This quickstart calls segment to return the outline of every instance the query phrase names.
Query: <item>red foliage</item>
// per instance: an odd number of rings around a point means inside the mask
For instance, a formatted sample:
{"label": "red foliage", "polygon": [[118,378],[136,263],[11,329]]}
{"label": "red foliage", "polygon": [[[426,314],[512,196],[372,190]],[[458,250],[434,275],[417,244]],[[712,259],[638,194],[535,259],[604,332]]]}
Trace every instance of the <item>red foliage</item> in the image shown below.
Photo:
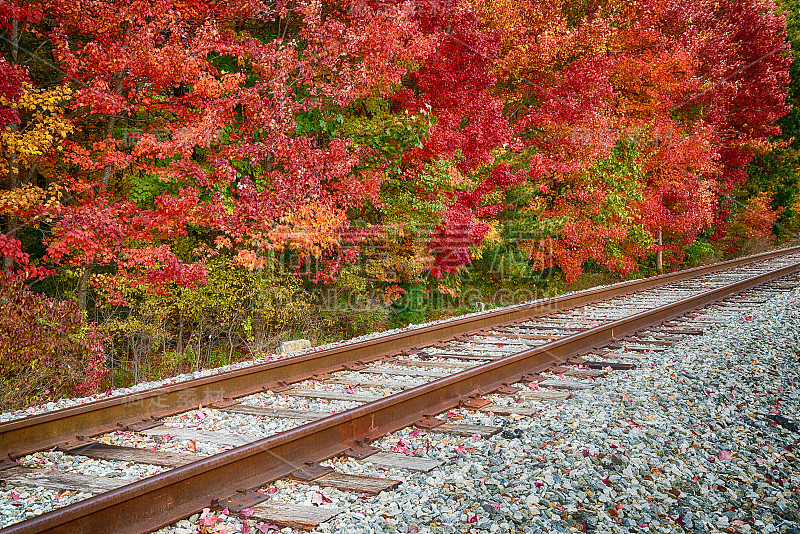
{"label": "red foliage", "polygon": [[771,236],[773,224],[778,220],[785,208],[781,207],[777,209],[773,210],[771,206],[772,199],[767,193],[763,193],[748,200],[746,204],[740,207],[734,220],[731,225],[731,232],[734,237],[748,239]]}
{"label": "red foliage", "polygon": [[32,400],[39,398],[47,398],[48,393],[55,395],[97,392],[101,387],[103,379],[107,374],[103,341],[92,326],[88,326],[84,316],[73,301],[61,301],[31,292],[22,282],[6,273],[0,273],[0,301],[4,304],[0,308],[0,374],[8,387],[3,394],[3,401],[12,398]]}
{"label": "red foliage", "polygon": [[[589,258],[624,273],[632,269],[648,250],[620,239],[621,221],[600,217],[605,196],[603,183],[585,183],[585,173],[621,144],[636,145],[644,176],[637,220],[653,237],[662,231],[677,260],[703,230],[726,223],[715,214],[720,196],[744,180],[744,169],[756,150],[765,148],[768,136],[778,133],[774,121],[788,111],[785,102],[789,63],[783,19],[773,13],[771,4],[759,0],[715,2],[704,0],[647,0],[586,3],[580,7],[561,0],[510,3],[505,0],[483,0],[478,3],[482,18],[499,34],[502,45],[496,71],[513,111],[513,124],[520,142],[529,150],[529,177],[553,188],[554,203],[543,217],[561,217],[567,221],[551,244],[553,258],[571,280]],[[576,193],[576,182],[600,196],[591,202]],[[616,254],[606,254],[611,244]]]}
{"label": "red foliage", "polygon": [[[0,97],[10,103],[16,102],[23,93],[23,83],[31,83],[26,68],[18,64],[11,64],[5,57],[0,57]],[[6,0],[0,0],[0,29],[9,32],[13,31],[13,22],[22,23],[30,22],[35,23],[41,19],[41,12],[34,7],[15,4]],[[0,129],[20,121],[18,110],[0,107]]]}
{"label": "red foliage", "polygon": [[715,129],[722,172],[719,181],[721,190],[727,193],[746,179],[745,168],[757,150],[764,150],[769,136],[781,133],[775,121],[789,111],[786,101],[791,55],[786,53],[790,47],[786,39],[784,15],[775,15],[773,3],[759,0],[725,0],[706,3],[703,16],[696,22],[708,35],[698,53],[699,73],[708,85],[685,103],[684,109],[694,106],[704,106],[704,119]]}
{"label": "red foliage", "polygon": [[[553,259],[572,280],[589,260],[626,274],[654,247],[654,236],[661,232],[675,257],[705,229],[726,224],[717,209],[720,197],[742,181],[746,164],[777,130],[773,122],[784,113],[789,61],[783,21],[763,0],[609,0],[597,3],[556,0],[472,0],[468,2],[315,1],[269,6],[247,0],[211,3],[198,0],[45,0],[23,7],[0,0],[0,26],[11,20],[36,24],[45,11],[49,23],[39,29],[51,40],[53,56],[77,91],[69,105],[75,128],[57,158],[42,161],[53,179],[72,185],[70,200],[27,216],[46,216],[50,229],[45,260],[57,265],[104,266],[112,273],[98,280],[119,301],[125,286],[142,285],[152,292],[202,283],[207,273],[202,260],[215,240],[247,268],[264,267],[264,252],[289,250],[320,265],[312,279],[329,282],[341,266],[354,260],[349,216],[367,203],[378,207],[385,162],[363,168],[372,151],[339,134],[333,124],[369,98],[386,99],[393,115],[424,113],[434,119],[429,138],[398,156],[398,176],[419,179],[435,164],[451,162],[457,176],[446,189],[421,193],[445,200],[446,207],[427,249],[437,259],[433,274],[454,273],[472,260],[468,248],[484,241],[490,220],[504,208],[499,193],[525,180],[541,186],[533,204],[558,228],[543,263]],[[0,97],[13,104],[28,73],[0,58]],[[7,235],[0,247],[29,277],[43,274]],[[602,168],[622,147],[635,155],[608,181]],[[143,200],[118,193],[155,180],[165,184]],[[14,109],[0,110],[0,128],[19,120]],[[627,211],[609,208],[621,191],[627,195]],[[177,242],[198,241],[178,251]]]}

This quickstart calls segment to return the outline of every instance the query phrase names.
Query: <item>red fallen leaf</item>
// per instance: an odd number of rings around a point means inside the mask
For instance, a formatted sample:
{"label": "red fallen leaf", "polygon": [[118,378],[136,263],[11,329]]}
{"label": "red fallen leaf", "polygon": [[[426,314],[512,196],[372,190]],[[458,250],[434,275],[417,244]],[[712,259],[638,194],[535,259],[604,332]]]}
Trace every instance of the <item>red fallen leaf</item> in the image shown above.
{"label": "red fallen leaf", "polygon": [[200,519],[199,522],[201,525],[211,527],[215,526],[219,519],[217,516],[212,514],[207,516]]}
{"label": "red fallen leaf", "polygon": [[536,481],[538,482],[535,482],[536,487],[539,488],[543,487],[544,485],[544,483],[540,482]]}
{"label": "red fallen leaf", "polygon": [[467,451],[466,450],[463,446],[460,445],[456,448],[456,452],[459,454],[466,454]]}
{"label": "red fallen leaf", "polygon": [[20,499],[20,495],[16,492],[17,491],[11,490],[11,496],[14,501],[16,501]]}
{"label": "red fallen leaf", "polygon": [[267,491],[267,493],[272,494],[276,493],[277,492],[277,488],[273,486],[271,486]]}
{"label": "red fallen leaf", "polygon": [[197,452],[197,446],[196,439],[193,439],[188,441],[187,450],[191,451],[192,452]]}
{"label": "red fallen leaf", "polygon": [[490,504],[494,509],[498,511],[500,510],[500,506],[499,503],[490,503]]}
{"label": "red fallen leaf", "polygon": [[274,532],[278,532],[280,528],[275,525],[271,524],[263,524],[261,525],[256,525],[256,527],[255,528],[266,534],[267,534],[274,531]]}
{"label": "red fallen leaf", "polygon": [[171,440],[172,439],[170,434],[168,433],[162,437],[162,441],[166,442],[170,442]]}
{"label": "red fallen leaf", "polygon": [[322,492],[318,491],[317,491],[311,500],[312,504],[321,505],[319,504],[327,503],[331,503],[332,501],[331,499],[325,496]]}
{"label": "red fallen leaf", "polygon": [[472,524],[477,522],[477,516],[473,516],[468,518],[468,523]]}
{"label": "red fallen leaf", "polygon": [[718,455],[719,459],[725,461],[729,461],[733,458],[733,454],[729,449],[725,449],[721,451],[720,451]]}
{"label": "red fallen leaf", "polygon": [[587,450],[583,450],[583,456],[584,458],[589,456],[589,451]]}
{"label": "red fallen leaf", "polygon": [[244,520],[240,520],[240,528],[241,534],[249,534],[251,530],[251,528],[248,523]]}
{"label": "red fallen leaf", "polygon": [[421,431],[418,429],[413,429],[409,434],[410,437],[415,437],[419,436]]}
{"label": "red fallen leaf", "polygon": [[354,389],[351,387],[348,387],[344,388],[344,390],[345,392],[351,394],[355,393]]}
{"label": "red fallen leaf", "polygon": [[248,518],[254,514],[253,510],[249,508],[243,508],[239,513],[246,518]]}
{"label": "red fallen leaf", "polygon": [[696,474],[695,474],[692,479],[692,481],[696,481],[700,479],[700,475]]}
{"label": "red fallen leaf", "polygon": [[610,481],[609,477],[605,477],[607,478],[602,479],[602,482],[607,486],[611,487],[612,485],[611,481]]}

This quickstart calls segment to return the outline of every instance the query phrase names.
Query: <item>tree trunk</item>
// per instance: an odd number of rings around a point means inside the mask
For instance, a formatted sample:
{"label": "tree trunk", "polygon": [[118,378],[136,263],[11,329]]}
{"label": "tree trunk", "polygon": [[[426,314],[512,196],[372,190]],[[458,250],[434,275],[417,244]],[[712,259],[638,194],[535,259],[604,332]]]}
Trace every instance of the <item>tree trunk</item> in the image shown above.
{"label": "tree trunk", "polygon": [[658,242],[659,248],[656,255],[656,266],[658,274],[663,274],[663,252],[661,248],[663,244],[663,237],[661,227],[658,233]]}
{"label": "tree trunk", "polygon": [[[108,186],[112,172],[113,172],[113,167],[108,163],[104,168],[103,172],[102,181],[103,185]],[[113,132],[117,119],[117,115],[113,115],[109,119],[106,132],[107,138],[111,138],[113,136]]]}
{"label": "tree trunk", "polygon": [[78,287],[77,291],[78,299],[78,305],[80,310],[85,311],[87,308],[87,304],[88,284],[94,263],[90,261],[84,268],[84,270],[78,282]]}
{"label": "tree trunk", "polygon": [[[119,114],[114,114],[109,119],[106,130],[106,138],[110,140],[113,136],[114,128],[119,117]],[[108,186],[113,169],[112,165],[108,164],[104,167],[102,181],[103,185]],[[115,88],[115,94],[122,94],[124,76],[124,72],[119,72],[117,76],[117,84]]]}

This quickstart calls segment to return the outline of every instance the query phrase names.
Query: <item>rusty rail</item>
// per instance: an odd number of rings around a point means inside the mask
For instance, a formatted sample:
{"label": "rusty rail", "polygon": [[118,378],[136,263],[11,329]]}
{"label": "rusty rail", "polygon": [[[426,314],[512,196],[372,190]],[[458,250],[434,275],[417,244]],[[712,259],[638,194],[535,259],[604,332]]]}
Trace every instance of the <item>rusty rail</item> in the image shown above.
{"label": "rusty rail", "polygon": [[[551,343],[473,368],[249,444],[146,479],[6,528],[2,532],[7,534],[36,533],[143,533],[159,528],[187,516],[208,505],[215,498],[234,497],[288,475],[306,463],[320,461],[338,454],[355,445],[409,425],[424,416],[433,415],[459,405],[469,397],[490,392],[505,384],[514,382],[526,375],[542,371],[555,364],[651,325],[656,324],[755,286],[800,270],[800,262],[781,269],[755,276],[666,305],[581,332]],[[120,524],[120,518],[135,518],[136,523]]]}
{"label": "rusty rail", "polygon": [[798,252],[800,247],[785,249],[645,279],[631,281],[604,288],[585,291],[539,302],[515,306],[495,311],[324,350],[280,361],[260,364],[249,367],[151,389],[129,395],[104,399],[60,410],[0,423],[0,459],[14,458],[78,439],[148,422],[205,405],[258,392],[285,381],[296,381],[340,370],[350,363],[373,360],[454,336],[596,301],[702,275]]}

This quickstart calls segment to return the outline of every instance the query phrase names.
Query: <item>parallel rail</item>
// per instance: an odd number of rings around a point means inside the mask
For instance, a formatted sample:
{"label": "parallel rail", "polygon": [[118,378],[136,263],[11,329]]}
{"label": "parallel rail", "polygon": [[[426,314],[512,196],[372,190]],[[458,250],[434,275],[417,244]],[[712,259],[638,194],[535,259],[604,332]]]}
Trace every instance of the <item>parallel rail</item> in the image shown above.
{"label": "parallel rail", "polygon": [[[799,262],[777,270],[754,276],[665,305],[577,333],[556,341],[496,360],[363,405],[198,461],[8,527],[2,533],[66,532],[71,533],[138,533],[151,531],[192,514],[217,499],[245,502],[252,496],[251,490],[286,476],[307,464],[324,460],[390,432],[403,428],[426,416],[431,416],[462,404],[471,397],[488,393],[619,338],[686,313],[747,289],[800,270]],[[798,251],[792,249],[732,262],[581,293],[546,302],[504,310],[334,349],[277,364],[265,364],[261,370],[233,371],[233,377],[220,375],[195,381],[190,387],[204,387],[215,383],[234,384],[233,392],[262,390],[264,384],[276,383],[275,374],[293,380],[297,376],[285,374],[290,367],[309,374],[311,362],[326,362],[329,368],[339,368],[346,363],[375,357],[466,332],[510,322],[535,314],[573,306],[733,267]],[[124,398],[110,404],[109,409],[126,404]],[[183,383],[163,389],[170,395]],[[126,525],[118,520],[126,516],[136,521]],[[56,412],[41,417],[48,420],[56,416]]]}
{"label": "parallel rail", "polygon": [[710,265],[586,291],[538,302],[520,305],[320,351],[285,360],[262,364],[147,390],[129,395],[100,400],[65,409],[0,423],[0,459],[11,459],[78,439],[97,435],[180,413],[196,407],[252,394],[288,381],[295,381],[344,369],[349,363],[366,362],[459,335],[520,320],[525,318],[587,304],[621,295],[781,256],[800,251],[800,246]]}

